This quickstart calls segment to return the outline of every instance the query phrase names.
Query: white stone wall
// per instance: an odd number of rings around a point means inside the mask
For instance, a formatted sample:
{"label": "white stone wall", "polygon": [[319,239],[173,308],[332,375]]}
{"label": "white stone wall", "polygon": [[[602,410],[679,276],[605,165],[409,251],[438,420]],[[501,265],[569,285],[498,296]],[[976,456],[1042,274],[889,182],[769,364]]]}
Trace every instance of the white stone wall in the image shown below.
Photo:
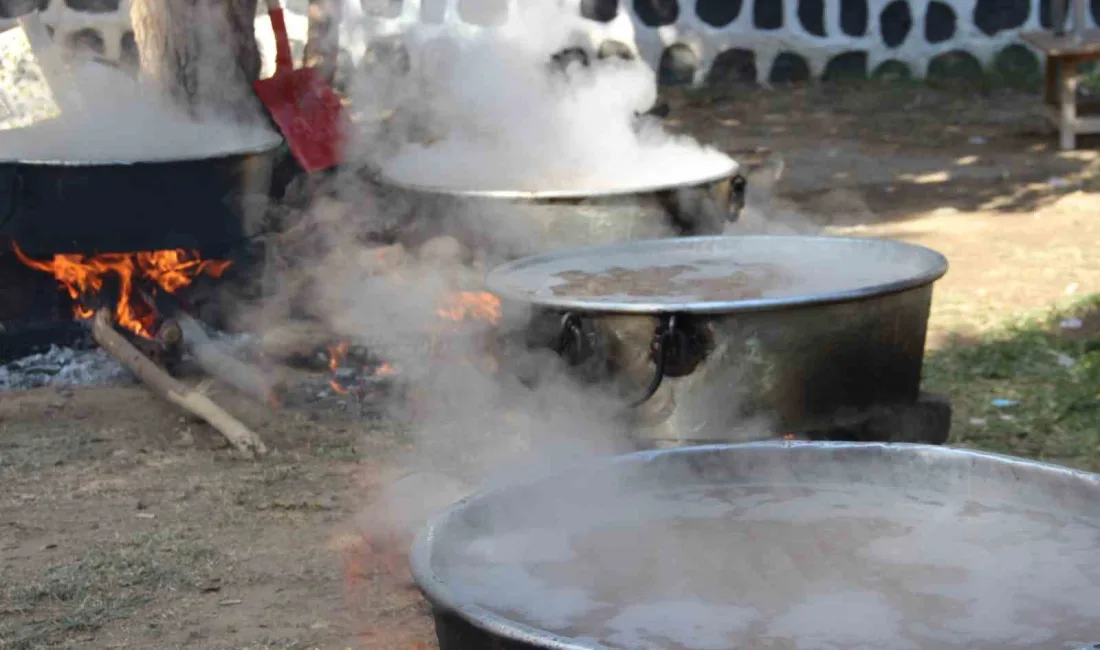
{"label": "white stone wall", "polygon": [[[92,30],[98,37],[103,46],[102,50],[92,48],[96,55],[113,62],[123,62],[130,58],[136,60],[131,23],[129,16],[131,0],[99,0],[98,6],[115,5],[110,11],[82,11],[71,8],[65,0],[49,0],[48,6],[42,13],[42,18],[47,27],[53,30],[55,40],[77,48],[93,39],[88,30]],[[286,24],[296,60],[300,62],[308,34],[308,22],[305,12],[308,0],[295,0],[289,3],[284,0]],[[262,59],[261,76],[268,76],[274,71],[274,40],[263,2],[260,2],[259,14],[256,20],[256,33]],[[15,27],[17,23],[15,18],[0,19],[0,31]],[[0,0],[0,4],[25,6],[27,0]]]}
{"label": "white stone wall", "polygon": [[[609,39],[620,43],[655,67],[675,63],[696,82],[703,81],[716,62],[719,68],[734,63],[746,77],[746,67],[752,69],[756,80],[776,79],[775,65],[783,56],[811,77],[828,76],[831,62],[841,55],[872,73],[884,62],[895,61],[905,64],[914,76],[924,76],[935,57],[964,50],[983,65],[989,65],[1000,51],[1017,42],[1020,29],[1039,29],[1041,0],[789,0],[617,0],[595,0],[563,0],[576,11],[588,15],[615,15],[609,22],[591,21],[591,37],[596,47]],[[442,31],[472,33],[495,27],[472,24],[462,18],[477,13],[484,19],[487,5],[503,12],[520,0],[361,0],[366,9],[359,14],[358,0],[348,0],[350,18],[343,30],[343,46],[357,59],[365,41],[382,36],[406,36],[414,46]],[[49,0],[43,18],[65,43],[95,42],[97,33],[103,57],[114,61],[133,55],[129,19],[130,0],[100,0],[82,3],[117,8],[103,12],[77,11],[68,6],[81,4],[80,0]],[[882,29],[892,23],[882,20],[884,10],[901,2],[912,23],[902,43],[888,44]],[[299,58],[306,38],[305,0],[290,0],[287,19],[294,47]],[[955,15],[955,27],[949,39],[931,43],[924,35],[931,13],[942,17],[945,7]],[[849,35],[842,28],[844,9],[852,2],[866,6],[866,33]],[[1005,29],[989,36],[974,19],[980,6],[1006,12]],[[273,44],[265,16],[257,19],[257,33],[263,55],[265,76],[273,69]],[[762,9],[776,14],[781,6],[782,25],[774,29],[760,29],[755,14]],[[717,28],[699,16],[706,11],[731,14],[739,6],[735,20]],[[676,17],[661,26],[647,26],[645,17],[663,12]],[[819,22],[823,35],[807,29],[804,14]],[[0,0],[0,6],[26,6],[31,0]],[[14,19],[0,19],[0,29],[14,25]],[[1088,11],[1088,23],[1095,26],[1094,11]],[[733,51],[738,56],[724,60],[722,54]],[[1083,0],[1094,6],[1100,12],[1100,1]]]}
{"label": "white stone wall", "polygon": [[[616,13],[608,22],[591,21],[591,35],[596,44],[606,40],[618,41],[657,69],[670,49],[693,65],[693,80],[700,83],[723,53],[733,50],[750,51],[756,80],[768,80],[781,53],[802,58],[811,77],[818,78],[826,74],[830,62],[840,55],[864,54],[868,74],[885,62],[894,61],[905,64],[914,77],[924,77],[935,57],[955,52],[968,52],[982,65],[987,67],[1004,48],[1019,43],[1019,31],[1041,28],[1040,12],[1041,0],[993,0],[858,0],[866,6],[866,32],[856,36],[842,30],[842,9],[847,0],[731,0],[707,2],[700,0],[618,0],[617,11],[615,0],[562,0],[576,11],[593,15],[602,11]],[[462,20],[462,4],[470,0],[403,0],[398,11],[386,15],[366,16],[369,36],[408,34],[414,46],[441,31],[474,33],[495,27],[472,25]],[[956,17],[951,37],[931,43],[925,36],[926,23],[944,15],[944,7]],[[1006,11],[1003,21],[1012,25],[989,36],[974,19],[981,3],[983,11]],[[883,28],[896,34],[905,28],[897,23],[897,6],[883,18],[888,6],[905,4],[911,25],[901,43],[889,43]],[[703,4],[731,13],[738,6],[737,17],[720,28],[706,22],[700,15]],[[781,11],[782,25],[775,29],[760,29],[753,14],[763,2],[775,13]],[[676,14],[674,19],[658,26],[647,25],[642,12],[653,14],[653,6]],[[823,34],[809,32],[801,14],[808,6],[810,16],[818,6]],[[507,7],[517,0],[499,0],[499,7]],[[1096,26],[1093,12],[1089,10],[1087,23]],[[387,0],[366,0],[394,7]]]}

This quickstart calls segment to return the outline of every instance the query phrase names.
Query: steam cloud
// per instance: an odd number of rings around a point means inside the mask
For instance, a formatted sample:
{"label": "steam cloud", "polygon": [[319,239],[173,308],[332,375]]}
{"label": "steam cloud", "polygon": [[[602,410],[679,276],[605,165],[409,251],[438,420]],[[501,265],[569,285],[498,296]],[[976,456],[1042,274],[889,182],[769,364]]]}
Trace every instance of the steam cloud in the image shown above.
{"label": "steam cloud", "polygon": [[[412,70],[399,72],[412,84],[395,88],[394,69],[385,67],[356,86],[355,103],[378,116],[394,108],[415,121],[417,141],[404,141],[375,157],[386,177],[403,183],[453,189],[491,191],[594,191],[676,184],[731,173],[735,163],[726,155],[685,137],[670,135],[653,118],[641,117],[657,100],[655,73],[643,62],[615,57],[585,63],[575,58],[554,57],[568,50],[596,51],[583,34],[582,19],[553,0],[517,3],[507,24],[472,37],[457,35],[407,43]],[[363,149],[378,152],[377,146],[363,142]]]}
{"label": "steam cloud", "polygon": [[[132,71],[89,58],[78,52],[63,51],[63,45],[53,45],[68,63],[71,74],[24,83],[51,83],[60,113],[52,119],[40,120],[28,126],[0,130],[0,160],[78,163],[132,162],[203,158],[275,147],[281,140],[263,118],[257,102],[253,115],[226,117],[224,105],[257,100],[240,98],[242,82],[227,83],[228,69],[237,69],[224,63],[233,58],[222,23],[207,16],[211,6],[204,2],[196,5],[199,27],[191,35],[205,54],[192,63],[196,87],[192,114],[174,104],[152,80],[136,76]],[[18,54],[17,29],[3,36],[3,47]]]}

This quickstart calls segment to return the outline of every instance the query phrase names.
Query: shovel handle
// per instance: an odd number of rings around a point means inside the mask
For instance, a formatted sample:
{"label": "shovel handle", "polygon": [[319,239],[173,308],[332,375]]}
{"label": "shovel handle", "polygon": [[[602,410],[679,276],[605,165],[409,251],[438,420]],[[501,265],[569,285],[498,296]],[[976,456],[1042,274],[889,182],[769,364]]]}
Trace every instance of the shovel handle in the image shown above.
{"label": "shovel handle", "polygon": [[292,72],[293,68],[293,59],[283,11],[278,0],[266,0],[267,9],[273,32],[276,50],[276,74]]}

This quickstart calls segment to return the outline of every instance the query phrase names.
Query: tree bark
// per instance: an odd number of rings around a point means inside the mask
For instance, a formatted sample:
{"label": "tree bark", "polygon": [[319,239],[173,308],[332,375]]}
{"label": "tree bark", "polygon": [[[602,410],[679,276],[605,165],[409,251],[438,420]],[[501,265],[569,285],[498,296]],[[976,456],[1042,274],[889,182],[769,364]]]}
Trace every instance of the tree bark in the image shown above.
{"label": "tree bark", "polygon": [[335,75],[339,60],[339,26],[342,13],[342,0],[310,0],[308,11],[309,28],[308,38],[303,57],[305,66],[316,68],[324,79],[331,84]]}
{"label": "tree bark", "polygon": [[250,86],[260,71],[260,56],[254,33],[257,0],[132,0],[131,17],[139,56],[141,73],[194,117],[230,119],[241,123],[258,123],[262,118],[262,109]]}

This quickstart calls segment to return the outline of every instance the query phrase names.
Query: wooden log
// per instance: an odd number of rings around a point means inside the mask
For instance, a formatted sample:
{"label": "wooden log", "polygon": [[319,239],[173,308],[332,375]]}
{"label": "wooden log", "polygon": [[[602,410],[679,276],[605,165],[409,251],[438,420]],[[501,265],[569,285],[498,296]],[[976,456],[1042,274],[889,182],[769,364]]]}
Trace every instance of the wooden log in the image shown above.
{"label": "wooden log", "polygon": [[99,309],[94,316],[92,330],[93,336],[100,346],[132,372],[152,391],[171,403],[204,420],[221,433],[242,456],[249,458],[266,453],[266,447],[258,435],[202,393],[188,387],[169,375],[141,353],[118,332],[113,327],[111,311],[107,309]]}
{"label": "wooden log", "polygon": [[194,357],[198,365],[209,375],[231,386],[249,397],[276,407],[281,404],[283,387],[279,381],[260,370],[224,352],[215,342],[210,339],[202,325],[190,315],[180,312],[174,317],[182,334],[183,345]]}

